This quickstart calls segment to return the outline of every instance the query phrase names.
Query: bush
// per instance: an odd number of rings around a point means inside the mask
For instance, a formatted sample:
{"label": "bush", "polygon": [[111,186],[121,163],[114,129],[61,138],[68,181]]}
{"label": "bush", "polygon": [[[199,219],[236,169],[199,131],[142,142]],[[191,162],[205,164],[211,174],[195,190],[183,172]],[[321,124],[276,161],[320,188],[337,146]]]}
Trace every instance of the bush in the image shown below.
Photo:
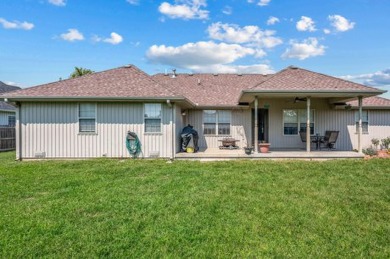
{"label": "bush", "polygon": [[379,143],[379,139],[375,138],[374,137],[371,141],[375,148],[378,149]]}
{"label": "bush", "polygon": [[384,149],[389,149],[390,143],[390,137],[386,137],[388,138],[385,138],[381,140],[381,144]]}
{"label": "bush", "polygon": [[369,147],[371,148],[363,149],[362,152],[366,155],[372,156],[377,155],[377,150],[373,148]]}

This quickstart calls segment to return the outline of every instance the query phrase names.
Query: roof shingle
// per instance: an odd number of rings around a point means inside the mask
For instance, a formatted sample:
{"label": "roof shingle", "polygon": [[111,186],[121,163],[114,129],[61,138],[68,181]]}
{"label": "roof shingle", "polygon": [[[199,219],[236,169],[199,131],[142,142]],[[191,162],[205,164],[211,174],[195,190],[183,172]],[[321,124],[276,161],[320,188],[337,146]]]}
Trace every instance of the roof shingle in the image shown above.
{"label": "roof shingle", "polygon": [[[376,107],[381,108],[386,107],[390,108],[390,100],[382,97],[377,96],[373,96],[373,97],[364,98],[363,101],[363,107]],[[356,100],[346,103],[354,107],[358,107],[358,101]]]}
{"label": "roof shingle", "polygon": [[168,85],[172,91],[189,99],[200,106],[236,106],[238,103],[238,98],[242,90],[247,89],[265,81],[270,76],[258,74],[245,74],[241,75],[233,74],[177,74],[174,78],[171,75],[159,74],[151,76],[157,81]]}
{"label": "roof shingle", "polygon": [[168,90],[167,86],[165,86],[155,81],[148,75],[133,65],[126,66],[86,75],[72,79],[68,79],[51,83],[24,89],[12,92],[6,95],[8,97],[91,97],[137,97],[141,98],[146,97],[172,97],[177,95]]}
{"label": "roof shingle", "polygon": [[383,92],[378,89],[369,87],[356,83],[338,78],[322,74],[291,66],[275,74],[265,81],[251,88],[251,90],[266,91],[331,91],[338,92],[349,91],[376,92],[379,94]]}

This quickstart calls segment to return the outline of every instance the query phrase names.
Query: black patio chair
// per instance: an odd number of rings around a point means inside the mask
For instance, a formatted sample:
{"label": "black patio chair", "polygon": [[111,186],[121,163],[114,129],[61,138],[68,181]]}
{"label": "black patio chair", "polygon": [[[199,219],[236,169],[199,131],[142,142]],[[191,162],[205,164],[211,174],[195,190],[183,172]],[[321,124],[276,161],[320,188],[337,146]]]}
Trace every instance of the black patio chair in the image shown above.
{"label": "black patio chair", "polygon": [[328,148],[329,150],[334,149],[335,149],[334,146],[338,138],[339,132],[340,131],[326,131],[324,138],[320,141],[320,149],[321,151],[321,146]]}
{"label": "black patio chair", "polygon": [[[300,131],[299,134],[302,142],[306,143],[306,132],[304,131]],[[310,142],[313,143],[317,143],[317,141],[315,137],[311,136],[310,138]]]}

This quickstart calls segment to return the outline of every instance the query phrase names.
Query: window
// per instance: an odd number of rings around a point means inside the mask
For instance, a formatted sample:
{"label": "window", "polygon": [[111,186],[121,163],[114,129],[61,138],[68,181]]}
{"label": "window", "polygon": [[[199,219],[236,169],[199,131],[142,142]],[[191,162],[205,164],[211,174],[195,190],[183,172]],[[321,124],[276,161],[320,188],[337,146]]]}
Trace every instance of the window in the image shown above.
{"label": "window", "polygon": [[160,133],[161,131],[161,113],[162,109],[161,108],[161,104],[145,104],[145,112],[144,116],[145,124],[145,132],[152,133]]}
{"label": "window", "polygon": [[[303,131],[301,132],[306,132],[307,111],[304,109],[290,109],[288,110],[283,110],[283,121],[284,135],[298,135],[298,132]],[[310,115],[310,134],[314,135],[314,127],[315,123],[314,116],[314,110],[311,110]]]}
{"label": "window", "polygon": [[96,130],[96,104],[92,103],[81,103],[83,104],[79,104],[79,132],[95,132]]}
{"label": "window", "polygon": [[9,117],[8,115],[8,126],[11,127],[15,127],[16,123],[16,117],[14,115],[10,115]]}
{"label": "window", "polygon": [[[367,110],[363,110],[362,113],[362,133],[368,134],[368,112]],[[356,111],[355,113],[355,117],[356,133],[358,133],[359,123],[359,111]]]}
{"label": "window", "polygon": [[[299,110],[298,113],[299,113],[300,131],[305,132],[306,132],[307,128],[307,110]],[[314,135],[314,110],[311,110],[310,115],[310,134],[313,135]]]}
{"label": "window", "polygon": [[203,133],[206,135],[230,135],[231,113],[230,111],[218,110],[204,110],[203,113]]}

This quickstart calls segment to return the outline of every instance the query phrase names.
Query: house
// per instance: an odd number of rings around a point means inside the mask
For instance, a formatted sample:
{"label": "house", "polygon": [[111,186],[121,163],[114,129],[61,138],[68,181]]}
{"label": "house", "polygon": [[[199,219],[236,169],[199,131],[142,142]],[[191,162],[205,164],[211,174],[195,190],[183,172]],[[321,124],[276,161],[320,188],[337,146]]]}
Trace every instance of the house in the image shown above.
{"label": "house", "polygon": [[[0,102],[0,127],[11,127],[15,126],[16,117],[15,116],[16,110],[15,106],[12,105],[8,103],[1,101]],[[14,86],[8,85],[0,81],[0,94],[1,94],[12,91],[18,90],[21,88]]]}
{"label": "house", "polygon": [[299,131],[305,131],[307,140],[317,133],[323,134],[327,130],[336,130],[340,132],[336,146],[337,150],[350,151],[354,149],[361,151],[366,141],[363,135],[373,136],[379,132],[383,135],[390,134],[390,106],[387,101],[377,102],[379,106],[368,106],[368,118],[364,104],[366,99],[384,93],[381,90],[292,66],[272,75],[234,74],[158,74],[151,77],[133,65],[122,67],[92,74],[33,87],[6,94],[2,97],[17,105],[17,159],[42,158],[130,157],[125,144],[126,133],[131,130],[139,136],[144,157],[154,157],[175,158],[180,150],[180,133],[182,128],[190,123],[199,133],[199,144],[202,150],[217,148],[223,138],[231,137],[237,140],[238,145],[242,147],[263,141],[271,143],[271,150],[306,150],[309,154],[313,148],[310,142],[303,143],[299,135]]}

